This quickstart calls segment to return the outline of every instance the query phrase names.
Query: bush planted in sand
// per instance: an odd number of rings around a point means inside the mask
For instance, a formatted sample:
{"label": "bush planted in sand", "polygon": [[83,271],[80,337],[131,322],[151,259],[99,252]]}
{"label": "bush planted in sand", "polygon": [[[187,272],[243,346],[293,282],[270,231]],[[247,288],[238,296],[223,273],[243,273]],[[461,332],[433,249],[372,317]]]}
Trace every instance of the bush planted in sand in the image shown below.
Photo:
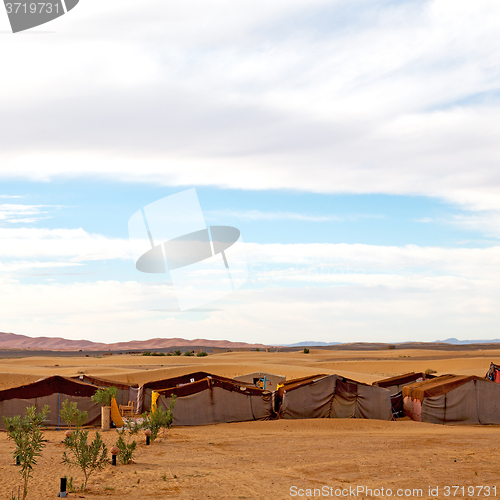
{"label": "bush planted in sand", "polygon": [[8,438],[14,441],[16,447],[13,453],[14,457],[20,468],[20,472],[24,480],[23,489],[22,500],[25,500],[28,492],[28,481],[32,476],[33,466],[37,464],[37,457],[40,457],[45,441],[42,431],[42,427],[46,417],[50,410],[47,404],[40,413],[36,413],[36,406],[34,405],[26,408],[26,414],[22,419],[19,414],[11,418],[3,417],[4,422],[7,432]]}
{"label": "bush planted in sand", "polygon": [[64,443],[73,456],[68,456],[65,450],[63,456],[63,463],[73,467],[77,467],[81,469],[84,475],[84,482],[82,485],[82,492],[85,492],[88,480],[93,472],[104,469],[108,463],[108,450],[98,431],[93,441],[88,445],[88,431],[78,430],[66,439]]}
{"label": "bush planted in sand", "polygon": [[162,427],[165,435],[165,429],[169,429],[172,427],[173,417],[173,410],[175,405],[176,399],[175,394],[171,399],[170,405],[166,412],[160,407],[155,408],[157,409],[151,411],[149,414],[145,413],[143,415],[144,420],[143,423],[143,428],[151,430],[151,435],[150,438],[153,443]]}
{"label": "bush planted in sand", "polygon": [[72,424],[75,424],[76,429],[79,430],[88,417],[88,412],[86,411],[82,412],[78,410],[76,402],[71,402],[71,404],[67,398],[62,404],[60,415],[63,421],[67,423],[70,430]]}

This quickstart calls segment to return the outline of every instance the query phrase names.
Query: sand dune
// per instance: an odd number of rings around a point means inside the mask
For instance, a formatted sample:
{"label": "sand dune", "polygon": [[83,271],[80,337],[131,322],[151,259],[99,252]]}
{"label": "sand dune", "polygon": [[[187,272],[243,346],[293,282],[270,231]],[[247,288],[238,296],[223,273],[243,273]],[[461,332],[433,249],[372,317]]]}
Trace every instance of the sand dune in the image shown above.
{"label": "sand dune", "polygon": [[[446,498],[443,489],[446,485],[471,486],[496,485],[500,496],[496,458],[500,450],[500,426],[442,426],[418,423],[406,420],[394,422],[359,420],[312,420],[252,422],[172,429],[166,438],[146,448],[141,435],[135,464],[106,469],[91,479],[89,492],[82,496],[90,500],[105,497],[139,499],[155,498],[190,499],[289,499],[292,485],[302,489],[323,487],[344,488],[361,486],[375,488],[423,488],[422,498],[431,498],[428,493],[429,486],[441,488],[439,498]],[[291,378],[320,373],[337,373],[364,383],[410,371],[424,371],[429,368],[438,372],[484,376],[491,360],[500,365],[500,350],[434,351],[422,349],[355,351],[313,349],[308,355],[301,352],[237,352],[198,357],[152,357],[133,355],[115,355],[107,357],[44,357],[0,359],[0,387],[5,388],[31,382],[41,377],[56,374],[70,376],[87,373],[121,381],[141,383],[201,370],[228,377],[256,371],[266,371]],[[53,499],[58,493],[59,478],[65,473],[81,483],[81,473],[61,465],[63,431],[47,431],[48,443],[31,482],[29,499]],[[0,456],[0,498],[7,498],[21,480],[10,454],[14,447],[1,432],[0,443],[4,451]],[[117,437],[114,430],[104,434],[108,445],[113,445]]]}

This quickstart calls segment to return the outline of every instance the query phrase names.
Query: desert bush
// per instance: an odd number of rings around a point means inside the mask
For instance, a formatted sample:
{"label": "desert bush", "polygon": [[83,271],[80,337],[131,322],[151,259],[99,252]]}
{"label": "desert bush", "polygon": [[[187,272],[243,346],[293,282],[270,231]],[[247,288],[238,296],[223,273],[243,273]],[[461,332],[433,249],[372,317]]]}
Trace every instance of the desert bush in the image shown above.
{"label": "desert bush", "polygon": [[256,348],[255,351],[258,352],[260,351],[260,348]]}
{"label": "desert bush", "polygon": [[437,373],[437,371],[429,368],[427,370],[426,368],[425,374],[432,374]]}
{"label": "desert bush", "polygon": [[[126,422],[124,426],[121,430],[117,430],[119,437],[116,446],[120,449],[119,453],[118,458],[121,463],[125,465],[133,461],[133,457],[137,444],[135,440],[130,442],[131,437],[138,434],[139,431],[143,428],[143,424],[138,423],[129,418]],[[127,438],[125,442],[125,437]]]}
{"label": "desert bush", "polygon": [[48,405],[44,406],[43,410],[39,413],[36,412],[36,406],[34,405],[26,408],[24,417],[17,415],[11,418],[3,417],[4,422],[7,432],[8,438],[14,441],[16,447],[13,454],[20,467],[20,473],[23,479],[23,490],[22,499],[25,500],[28,492],[28,481],[32,476],[33,466],[37,464],[37,458],[41,456],[41,451],[45,445],[45,441],[42,431],[43,423],[50,410]]}
{"label": "desert bush", "polygon": [[193,356],[193,353],[190,351],[186,351],[185,353],[184,351],[184,356]]}
{"label": "desert bush", "polygon": [[204,357],[208,355],[207,353],[202,351],[203,352],[200,352],[196,355],[199,357]]}
{"label": "desert bush", "polygon": [[88,445],[88,431],[78,430],[64,441],[65,446],[71,453],[70,457],[65,450],[63,454],[63,463],[72,467],[76,467],[82,470],[84,477],[84,481],[82,491],[85,492],[89,477],[96,471],[105,468],[108,463],[108,450],[99,433],[100,432],[96,432],[94,440]]}
{"label": "desert bush", "polygon": [[180,350],[176,350],[175,352],[174,350],[174,355],[177,356],[181,356],[182,352]]}
{"label": "desert bush", "polygon": [[147,352],[143,352],[142,355],[145,356],[151,356],[151,352],[149,351],[145,351]]}
{"label": "desert bush", "polygon": [[70,429],[73,423],[78,431],[81,427],[88,417],[88,411],[81,412],[77,406],[77,402],[71,402],[71,404],[67,398],[62,404],[60,415],[63,421],[67,423]]}
{"label": "desert bush", "polygon": [[309,354],[310,352],[310,350],[308,348],[304,348],[303,352],[306,354]]}
{"label": "desert bush", "polygon": [[159,431],[163,428],[165,434],[165,429],[170,429],[172,425],[173,419],[173,410],[175,405],[176,399],[175,394],[171,399],[169,409],[165,412],[162,407],[158,406],[155,410],[148,413],[143,414],[143,428],[148,429],[152,432],[150,437],[152,442],[157,438]]}
{"label": "desert bush", "polygon": [[165,356],[165,353],[161,352],[156,352],[156,350],[153,354],[152,352],[152,356]]}
{"label": "desert bush", "polygon": [[91,398],[92,402],[100,404],[104,406],[110,406],[112,398],[116,398],[118,393],[118,389],[112,385],[111,387],[99,388],[96,392]]}

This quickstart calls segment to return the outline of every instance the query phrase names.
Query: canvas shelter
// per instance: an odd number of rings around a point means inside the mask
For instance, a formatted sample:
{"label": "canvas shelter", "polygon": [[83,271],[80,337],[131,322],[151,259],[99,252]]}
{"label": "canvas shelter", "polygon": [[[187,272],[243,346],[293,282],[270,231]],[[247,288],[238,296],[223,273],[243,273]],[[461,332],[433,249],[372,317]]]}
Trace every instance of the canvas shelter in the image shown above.
{"label": "canvas shelter", "polygon": [[404,412],[414,420],[431,423],[444,424],[500,424],[500,385],[486,379],[474,376],[444,375],[430,380],[419,382],[403,387]]}
{"label": "canvas shelter", "polygon": [[169,408],[172,396],[177,396],[173,413],[173,425],[186,425],[186,426],[271,419],[274,415],[273,410],[273,392],[246,385],[238,381],[214,375],[209,375],[201,379],[182,385],[158,390],[159,396],[157,400],[158,407]]}
{"label": "canvas shelter", "polygon": [[[16,415],[24,415],[26,407],[35,405],[38,412],[47,404],[51,408],[44,425],[57,427],[67,425],[60,419],[60,412],[62,404],[66,399],[70,402],[76,402],[80,411],[88,411],[87,421],[82,425],[99,425],[101,413],[101,405],[91,402],[91,396],[98,390],[98,386],[55,375],[41,379],[33,383],[0,391],[0,416],[12,417]],[[3,418],[0,418],[0,426],[4,427]]]}
{"label": "canvas shelter", "polygon": [[[248,384],[257,386],[267,390],[277,390],[277,386],[282,383],[286,381],[286,376],[278,375],[265,372],[254,372],[248,374],[234,377],[234,380]],[[265,387],[260,386],[265,379],[266,382]]]}
{"label": "canvas shelter", "polygon": [[404,386],[413,383],[422,381],[426,379],[427,377],[425,373],[417,372],[411,372],[404,374],[400,375],[373,382],[372,385],[388,389],[391,395],[395,394],[401,391]]}
{"label": "canvas shelter", "polygon": [[[211,376],[212,374],[200,371],[201,372],[195,372],[180,376],[171,378],[152,381],[146,383],[139,388],[137,400],[138,401],[137,410],[140,413],[144,411],[151,411],[151,402],[152,392],[164,389],[180,387],[189,384],[196,382]],[[221,379],[224,377],[218,377]]]}
{"label": "canvas shelter", "polygon": [[494,382],[499,383],[500,383],[500,365],[497,365],[493,363],[491,363],[488,371],[486,375],[486,378]]}
{"label": "canvas shelter", "polygon": [[279,411],[281,417],[287,419],[320,418],[362,418],[388,420],[392,419],[390,392],[386,389],[365,384],[336,375],[319,375],[285,382],[283,386],[278,389]]}
{"label": "canvas shelter", "polygon": [[138,384],[130,384],[97,377],[87,374],[81,374],[72,378],[72,379],[99,387],[100,388],[110,387],[115,386],[118,390],[118,392],[116,400],[118,405],[127,405],[129,401],[134,401],[134,411],[137,407],[139,388]]}

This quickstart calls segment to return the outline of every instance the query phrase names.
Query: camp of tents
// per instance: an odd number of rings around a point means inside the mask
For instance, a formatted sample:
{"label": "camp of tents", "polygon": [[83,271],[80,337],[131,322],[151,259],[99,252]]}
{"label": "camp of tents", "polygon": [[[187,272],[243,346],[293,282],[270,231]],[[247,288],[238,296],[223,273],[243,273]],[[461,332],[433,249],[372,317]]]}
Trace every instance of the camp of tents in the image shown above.
{"label": "camp of tents", "polygon": [[173,425],[194,425],[274,419],[341,418],[355,418],[389,420],[406,416],[417,421],[444,424],[500,424],[500,367],[492,363],[486,377],[447,375],[436,377],[413,372],[377,381],[370,385],[333,374],[321,374],[287,381],[284,377],[263,372],[258,372],[231,379],[200,371],[177,377],[147,382],[141,386],[85,375],[69,378],[57,376],[48,377],[33,383],[0,391],[0,416],[10,417],[23,413],[27,406],[35,405],[38,411],[48,404],[51,409],[46,425],[61,427],[61,405],[66,400],[77,403],[80,410],[89,412],[85,426],[100,425],[100,405],[92,402],[91,398],[99,388],[113,386],[118,389],[117,404],[129,407],[131,414],[137,416],[156,407],[168,409],[174,395],[176,399],[173,415]]}

